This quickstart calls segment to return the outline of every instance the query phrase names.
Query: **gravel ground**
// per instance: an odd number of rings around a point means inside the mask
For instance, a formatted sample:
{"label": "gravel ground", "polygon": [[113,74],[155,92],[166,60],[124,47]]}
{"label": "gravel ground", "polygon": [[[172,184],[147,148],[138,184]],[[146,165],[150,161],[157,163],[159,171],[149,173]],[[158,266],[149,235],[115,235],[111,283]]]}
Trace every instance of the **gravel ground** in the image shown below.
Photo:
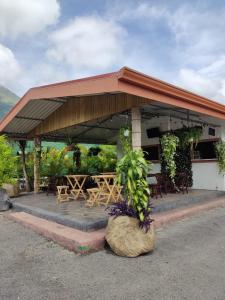
{"label": "gravel ground", "polygon": [[1,213],[0,220],[0,300],[18,299],[27,300],[45,299],[49,300],[84,299],[122,299],[171,300],[194,299],[202,300],[225,299],[225,207],[204,213],[199,216],[182,221],[161,230],[157,232],[157,246],[154,253],[132,259],[117,257],[107,250],[86,256],[78,256],[43,238],[18,224],[8,220]]}

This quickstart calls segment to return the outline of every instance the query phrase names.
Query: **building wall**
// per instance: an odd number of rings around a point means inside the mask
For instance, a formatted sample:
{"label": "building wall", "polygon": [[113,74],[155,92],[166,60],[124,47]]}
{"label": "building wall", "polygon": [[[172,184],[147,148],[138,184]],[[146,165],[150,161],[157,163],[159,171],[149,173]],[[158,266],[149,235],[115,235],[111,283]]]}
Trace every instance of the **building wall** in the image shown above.
{"label": "building wall", "polygon": [[[225,177],[219,173],[217,162],[216,160],[209,160],[203,161],[205,160],[197,161],[197,160],[192,162],[193,180],[193,188],[196,189],[219,190],[225,191]],[[180,120],[175,119],[170,122],[168,117],[161,117],[157,118],[155,117],[150,120],[142,120],[142,146],[147,146],[159,144],[159,138],[155,138],[151,139],[147,138],[146,129],[156,127],[160,127],[160,131],[166,131],[170,129],[175,129],[183,127],[183,122],[179,121]],[[203,134],[200,140],[220,138],[225,141],[225,126],[221,124],[221,127],[215,128],[216,132],[216,136],[214,137],[208,135],[208,127],[203,128]],[[161,171],[160,163],[154,163],[151,173],[157,173]]]}

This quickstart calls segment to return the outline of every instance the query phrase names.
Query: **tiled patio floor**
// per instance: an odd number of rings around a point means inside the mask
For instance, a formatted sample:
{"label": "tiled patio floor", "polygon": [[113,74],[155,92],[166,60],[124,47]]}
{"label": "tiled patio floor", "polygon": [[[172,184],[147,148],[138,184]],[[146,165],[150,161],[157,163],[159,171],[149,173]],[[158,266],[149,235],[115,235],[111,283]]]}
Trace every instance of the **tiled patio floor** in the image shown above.
{"label": "tiled patio floor", "polygon": [[[52,195],[46,196],[45,193],[36,194],[30,193],[28,194],[22,194],[17,198],[15,198],[11,201],[34,207],[39,208],[64,215],[75,217],[88,219],[99,218],[107,216],[107,213],[104,206],[96,207],[85,207],[85,200],[76,200],[62,203],[58,204],[56,200],[56,196]],[[197,199],[198,200],[202,198],[207,199],[207,198],[212,199],[219,195],[223,193],[221,192],[201,190],[190,190],[188,194],[184,194],[180,193],[163,195],[163,197],[158,199],[152,198],[152,202],[154,207],[157,212],[160,207],[167,205],[167,206],[179,203],[184,203],[184,201],[187,206],[189,201],[193,205],[193,200]]]}
{"label": "tiled patio floor", "polygon": [[[56,200],[56,196],[52,195],[47,196],[45,193],[36,194],[31,193],[27,194],[23,194],[11,200],[15,204],[15,208],[35,215],[41,217],[56,221],[56,222],[86,231],[102,228],[106,226],[108,216],[104,206],[98,207],[92,207],[90,208],[85,206],[85,201],[81,200],[66,202],[58,204]],[[155,212],[160,212],[167,211],[171,209],[190,206],[194,204],[198,204],[203,202],[212,200],[224,195],[224,192],[200,190],[190,190],[188,194],[173,194],[163,195],[163,198],[153,199],[152,200]]]}

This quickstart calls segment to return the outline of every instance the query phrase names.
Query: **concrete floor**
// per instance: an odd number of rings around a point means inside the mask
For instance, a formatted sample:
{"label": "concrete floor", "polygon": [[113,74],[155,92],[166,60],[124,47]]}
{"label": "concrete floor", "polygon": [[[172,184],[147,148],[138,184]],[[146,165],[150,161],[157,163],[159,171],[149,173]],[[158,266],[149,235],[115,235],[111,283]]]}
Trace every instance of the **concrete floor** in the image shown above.
{"label": "concrete floor", "polygon": [[46,240],[29,230],[0,216],[0,300],[20,299],[28,300],[46,299],[50,300],[73,299],[105,299],[122,299],[170,300],[194,299],[201,300],[224,299],[225,291],[225,208],[219,208],[177,223],[157,232],[157,246],[155,251],[151,254],[132,259],[117,257],[108,250],[81,257],[65,250],[59,246]]}
{"label": "concrete floor", "polygon": [[[104,206],[96,207],[86,207],[85,205],[86,201],[82,199],[79,201],[75,200],[58,204],[56,200],[56,196],[51,194],[47,197],[45,193],[36,194],[31,193],[27,194],[22,194],[17,198],[15,198],[11,201],[32,207],[38,208],[63,215],[77,218],[79,220],[97,220],[100,218],[108,216]],[[199,190],[190,190],[188,194],[176,193],[166,194],[168,195],[163,194],[163,197],[158,199],[152,198],[152,203],[155,209],[158,213],[159,208],[163,208],[162,211],[166,210],[170,208],[175,208],[178,206],[185,206],[192,205],[203,200],[212,200],[221,195],[225,196],[224,192],[213,191]]]}

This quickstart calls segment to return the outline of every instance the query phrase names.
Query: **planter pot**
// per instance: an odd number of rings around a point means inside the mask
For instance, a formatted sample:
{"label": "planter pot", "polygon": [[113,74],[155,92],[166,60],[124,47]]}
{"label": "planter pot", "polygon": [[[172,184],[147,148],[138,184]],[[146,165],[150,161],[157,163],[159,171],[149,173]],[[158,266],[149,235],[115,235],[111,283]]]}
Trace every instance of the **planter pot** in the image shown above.
{"label": "planter pot", "polygon": [[9,197],[17,197],[19,194],[19,187],[18,183],[14,184],[3,183],[2,186],[3,189],[5,189]]}
{"label": "planter pot", "polygon": [[155,243],[155,239],[154,228],[152,224],[148,232],[147,233],[139,227],[139,221],[138,219],[126,216],[121,216],[114,218],[109,218],[108,225],[106,231],[106,240],[111,248],[116,254],[120,256],[131,257],[135,257],[141,254],[153,251]]}

